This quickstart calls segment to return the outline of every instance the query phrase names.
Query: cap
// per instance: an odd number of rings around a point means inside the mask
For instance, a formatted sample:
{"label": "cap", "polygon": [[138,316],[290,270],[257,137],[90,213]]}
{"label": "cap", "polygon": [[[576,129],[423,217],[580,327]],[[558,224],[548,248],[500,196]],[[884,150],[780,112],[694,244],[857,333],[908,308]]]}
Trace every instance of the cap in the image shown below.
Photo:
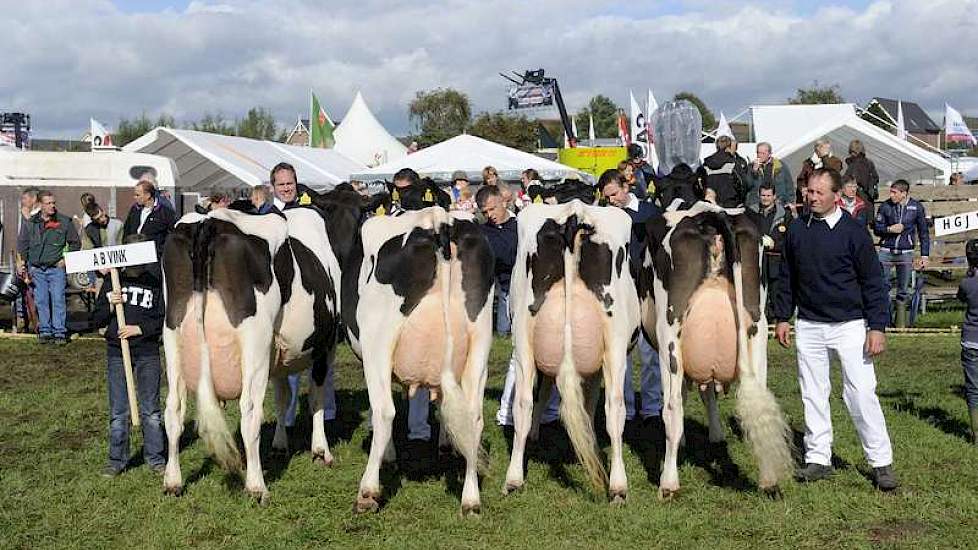
{"label": "cap", "polygon": [[460,180],[468,181],[469,179],[465,171],[461,170],[457,170],[452,173],[452,182]]}

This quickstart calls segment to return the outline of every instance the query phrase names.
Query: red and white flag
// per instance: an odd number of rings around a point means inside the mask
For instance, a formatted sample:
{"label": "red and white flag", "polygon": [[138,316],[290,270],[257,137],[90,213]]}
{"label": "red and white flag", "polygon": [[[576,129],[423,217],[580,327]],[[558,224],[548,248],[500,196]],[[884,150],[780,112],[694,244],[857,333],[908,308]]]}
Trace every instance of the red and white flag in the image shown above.
{"label": "red and white flag", "polygon": [[101,123],[90,117],[91,133],[91,147],[93,150],[97,149],[114,148],[112,136]]}

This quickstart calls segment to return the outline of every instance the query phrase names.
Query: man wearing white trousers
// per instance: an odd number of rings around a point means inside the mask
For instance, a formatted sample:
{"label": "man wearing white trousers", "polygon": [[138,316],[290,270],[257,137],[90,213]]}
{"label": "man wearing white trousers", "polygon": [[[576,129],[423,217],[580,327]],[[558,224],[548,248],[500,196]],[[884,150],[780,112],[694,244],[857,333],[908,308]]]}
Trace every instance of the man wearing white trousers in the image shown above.
{"label": "man wearing white trousers", "polygon": [[810,482],[831,477],[832,431],[830,408],[830,354],[839,356],[842,368],[843,398],[855,426],[878,489],[890,492],[898,487],[892,464],[892,449],[880,403],[876,393],[876,380],[872,358],[885,351],[886,299],[881,276],[881,268],[870,237],[863,227],[835,204],[841,185],[841,175],[832,169],[817,169],[808,180],[807,197],[810,213],[792,221],[786,232],[781,273],[782,283],[775,297],[774,316],[777,320],[776,335],[782,346],[790,346],[790,327],[788,322],[797,307],[796,336],[799,381],[805,416],[805,466],[797,474],[799,481]]}

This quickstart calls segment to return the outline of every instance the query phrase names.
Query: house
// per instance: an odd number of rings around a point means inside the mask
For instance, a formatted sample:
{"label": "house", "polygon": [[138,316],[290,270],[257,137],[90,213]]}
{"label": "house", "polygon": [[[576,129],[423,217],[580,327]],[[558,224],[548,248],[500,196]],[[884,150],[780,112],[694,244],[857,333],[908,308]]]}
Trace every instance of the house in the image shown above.
{"label": "house", "polygon": [[310,133],[309,126],[309,119],[304,119],[298,116],[296,124],[292,130],[289,133],[285,141],[286,144],[291,145],[297,145],[304,146],[309,145]]}
{"label": "house", "polygon": [[[917,103],[899,100],[902,105],[905,129],[909,135],[922,141],[935,148],[939,148],[942,128],[931,119]],[[891,130],[894,134],[898,115],[898,100],[877,97],[872,99],[866,107],[866,110],[894,125]]]}

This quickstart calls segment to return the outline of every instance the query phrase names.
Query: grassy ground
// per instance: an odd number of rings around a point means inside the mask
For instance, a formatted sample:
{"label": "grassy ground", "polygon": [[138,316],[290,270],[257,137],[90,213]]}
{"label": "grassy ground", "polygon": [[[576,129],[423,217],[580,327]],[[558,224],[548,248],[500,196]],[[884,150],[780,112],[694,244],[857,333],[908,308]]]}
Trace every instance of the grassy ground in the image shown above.
{"label": "grassy ground", "polygon": [[[415,479],[387,471],[389,501],[378,515],[354,516],[351,508],[366,459],[363,448],[366,430],[360,422],[367,401],[359,366],[345,350],[340,356],[337,380],[342,411],[331,440],[338,465],[329,470],[317,468],[302,448],[289,458],[264,462],[272,502],[262,509],[242,494],[240,480],[219,470],[205,458],[200,443],[190,438],[182,455],[183,473],[188,479],[184,497],[164,497],[160,479],[141,465],[110,481],[97,475],[106,458],[107,405],[103,347],[99,341],[81,341],[59,350],[19,340],[0,339],[0,547],[168,548],[177,547],[494,547],[788,547],[974,547],[978,524],[978,450],[969,446],[956,336],[891,336],[891,349],[877,365],[879,388],[895,448],[897,470],[904,486],[897,494],[881,495],[871,487],[859,443],[840,398],[833,399],[838,473],[834,479],[811,486],[786,483],[783,501],[768,501],[756,491],[756,469],[742,441],[731,435],[728,449],[706,450],[703,408],[697,403],[690,407],[686,423],[691,449],[685,453],[680,472],[683,491],[674,502],[661,503],[656,498],[657,465],[634,446],[625,454],[630,490],[628,506],[616,510],[588,491],[579,465],[531,458],[525,490],[505,498],[500,493],[509,456],[503,432],[492,423],[510,344],[497,340],[491,359],[491,374],[485,407],[488,426],[483,438],[491,461],[482,484],[483,514],[478,518],[460,518],[458,473],[450,460],[439,474]],[[792,354],[772,345],[770,379],[796,431],[804,429]],[[543,459],[561,454],[562,439],[550,439]],[[720,402],[725,419],[732,417],[733,400]],[[271,433],[269,424],[262,435],[266,458]],[[266,418],[271,419],[271,395],[266,401]],[[308,438],[308,422],[297,437]]]}

